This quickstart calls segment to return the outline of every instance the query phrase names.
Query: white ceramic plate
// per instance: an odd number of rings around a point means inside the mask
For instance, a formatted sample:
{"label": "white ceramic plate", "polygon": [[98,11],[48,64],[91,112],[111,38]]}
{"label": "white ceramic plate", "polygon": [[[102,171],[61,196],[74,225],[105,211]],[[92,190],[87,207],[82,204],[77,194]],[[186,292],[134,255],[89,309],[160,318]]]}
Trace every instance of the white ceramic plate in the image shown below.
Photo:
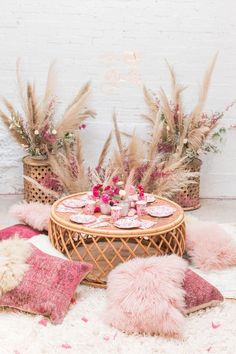
{"label": "white ceramic plate", "polygon": [[148,214],[154,217],[159,217],[159,218],[163,217],[167,217],[172,215],[177,210],[167,205],[160,205],[162,206],[158,206],[148,207],[147,210]]}
{"label": "white ceramic plate", "polygon": [[58,206],[56,210],[57,212],[68,213],[79,213],[77,212],[79,211],[74,208],[69,208],[65,206],[62,204],[58,205]]}
{"label": "white ceramic plate", "polygon": [[[148,202],[146,203],[151,203],[155,201],[156,199],[154,195],[153,194],[145,193],[144,192],[145,200]],[[139,194],[136,194],[132,196],[133,201],[137,201],[139,200],[138,195]]]}
{"label": "white ceramic plate", "polygon": [[87,224],[95,222],[97,219],[94,215],[78,214],[74,215],[73,214],[70,218],[71,221],[81,224]]}
{"label": "white ceramic plate", "polygon": [[118,220],[114,223],[114,227],[115,226],[119,228],[126,229],[135,228],[139,228],[141,224],[139,220],[132,218],[122,218]]}
{"label": "white ceramic plate", "polygon": [[77,199],[66,199],[68,200],[64,200],[62,203],[65,207],[72,208],[81,208],[85,206],[85,200]]}

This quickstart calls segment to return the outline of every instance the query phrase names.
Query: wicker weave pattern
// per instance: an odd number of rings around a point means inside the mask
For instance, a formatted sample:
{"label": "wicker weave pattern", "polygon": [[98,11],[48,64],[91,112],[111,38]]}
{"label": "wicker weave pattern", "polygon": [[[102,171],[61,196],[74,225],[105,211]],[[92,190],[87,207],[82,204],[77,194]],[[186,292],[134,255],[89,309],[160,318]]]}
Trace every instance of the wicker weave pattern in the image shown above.
{"label": "wicker weave pattern", "polygon": [[63,229],[51,220],[49,235],[53,245],[70,259],[84,261],[88,262],[93,264],[93,271],[87,277],[84,282],[90,285],[101,287],[106,287],[106,278],[109,272],[118,264],[129,260],[135,257],[143,257],[148,256],[169,254],[174,253],[182,257],[185,246],[185,227],[183,223],[174,229],[163,234],[150,237],[145,236],[119,237],[107,237],[81,233],[70,230]]}
{"label": "wicker weave pattern", "polygon": [[[83,282],[87,284],[99,287],[105,287],[108,273],[118,264],[129,260],[135,257],[144,257],[148,256],[169,254],[174,253],[182,257],[185,249],[185,227],[183,214],[178,218],[178,223],[174,222],[166,227],[153,229],[125,231],[106,230],[86,229],[75,224],[71,224],[64,220],[60,220],[52,209],[49,227],[49,234],[50,240],[56,249],[60,251],[70,259],[75,260],[85,261],[93,264],[93,270]],[[57,201],[54,205],[59,203]]]}
{"label": "wicker weave pattern", "polygon": [[[199,177],[194,178],[194,179],[196,183],[191,183],[184,188],[183,188],[181,192],[177,193],[174,197],[173,200],[178,204],[185,210],[194,210],[199,208],[200,206],[200,174]],[[201,164],[201,160],[197,159],[194,160],[188,164],[187,170],[191,172],[200,172]]]}
{"label": "wicker weave pattern", "polygon": [[[40,182],[44,179],[46,175],[50,173],[51,171],[50,167],[47,161],[41,160],[33,160],[28,156],[24,158],[23,159],[23,165],[24,175],[28,176],[32,178],[38,182]],[[51,204],[55,201],[54,197],[46,194],[26,180],[24,178],[24,199],[28,202],[40,202],[45,204],[47,203]]]}

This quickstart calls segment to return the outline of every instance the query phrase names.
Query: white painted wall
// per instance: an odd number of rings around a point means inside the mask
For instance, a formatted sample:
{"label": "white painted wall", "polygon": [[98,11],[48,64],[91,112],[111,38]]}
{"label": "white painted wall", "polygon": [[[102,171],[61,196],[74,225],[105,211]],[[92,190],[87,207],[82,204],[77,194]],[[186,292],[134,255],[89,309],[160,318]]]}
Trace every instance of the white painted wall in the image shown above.
{"label": "white painted wall", "polygon": [[[58,93],[62,101],[60,109],[71,99],[80,85],[91,77],[94,86],[92,102],[98,114],[96,121],[89,123],[87,130],[83,131],[87,163],[92,163],[96,158],[100,147],[111,127],[111,112],[115,108],[119,115],[119,120],[124,128],[131,130],[135,125],[141,133],[144,127],[139,115],[145,111],[141,88],[142,82],[156,91],[161,86],[168,90],[169,84],[164,59],[175,65],[180,80],[189,87],[185,97],[186,109],[191,108],[195,101],[202,74],[215,52],[219,49],[219,56],[206,108],[220,111],[236,97],[236,2],[232,0],[149,0],[12,0],[5,1],[0,0],[1,9],[0,14],[0,95],[4,95],[17,104],[17,95],[15,75],[15,64],[17,58],[21,56],[25,78],[36,79],[38,89],[42,89],[50,60],[56,59],[59,76]],[[205,157],[202,172],[201,196],[206,197],[220,196],[236,197],[236,129],[229,131],[227,141],[220,154]],[[0,133],[0,193],[12,193],[22,191],[22,169],[21,164],[22,150],[11,141],[6,131],[1,126]],[[224,125],[236,124],[236,106],[225,116]],[[136,65],[129,64],[130,51],[136,53],[138,59]]]}

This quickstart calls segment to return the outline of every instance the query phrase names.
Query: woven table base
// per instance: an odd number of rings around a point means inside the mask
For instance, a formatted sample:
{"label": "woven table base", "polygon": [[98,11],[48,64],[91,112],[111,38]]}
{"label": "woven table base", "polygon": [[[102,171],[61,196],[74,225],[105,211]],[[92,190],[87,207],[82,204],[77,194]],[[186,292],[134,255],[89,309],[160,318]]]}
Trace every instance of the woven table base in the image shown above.
{"label": "woven table base", "polygon": [[[84,281],[84,283],[97,287],[105,287],[108,273],[117,265],[136,257],[155,256],[175,253],[181,257],[185,250],[185,230],[184,215],[182,210],[179,206],[172,202],[162,198],[158,198],[158,204],[169,204],[176,207],[176,215],[158,221],[155,227],[143,230],[139,229],[125,230],[118,229],[114,227],[112,228],[94,229],[73,223],[69,220],[69,216],[56,211],[58,204],[69,197],[65,197],[53,204],[50,218],[49,229],[49,239],[56,249],[60,251],[71,260],[85,261],[93,265],[93,269],[88,275]],[[79,197],[79,194],[70,196],[70,198]],[[146,218],[151,218],[147,215]]]}

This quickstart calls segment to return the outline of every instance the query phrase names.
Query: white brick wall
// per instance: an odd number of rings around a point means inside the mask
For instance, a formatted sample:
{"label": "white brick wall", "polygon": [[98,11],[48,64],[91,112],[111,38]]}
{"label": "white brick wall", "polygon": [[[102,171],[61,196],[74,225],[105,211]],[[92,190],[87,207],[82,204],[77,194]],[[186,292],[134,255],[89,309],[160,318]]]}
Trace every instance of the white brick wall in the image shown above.
{"label": "white brick wall", "polygon": [[[18,57],[22,59],[25,78],[35,79],[38,87],[42,89],[49,62],[56,58],[59,77],[58,94],[62,99],[61,110],[82,83],[91,78],[94,86],[92,102],[98,113],[97,122],[91,122],[84,134],[87,163],[96,160],[98,150],[111,126],[111,112],[115,107],[123,127],[129,130],[135,125],[139,131],[143,130],[142,122],[139,116],[144,110],[141,88],[141,83],[145,82],[147,86],[155,90],[161,86],[168,90],[169,84],[164,59],[175,65],[179,79],[189,87],[185,97],[186,109],[191,108],[196,100],[196,95],[203,72],[215,52],[219,49],[219,56],[208,100],[207,109],[221,110],[236,97],[236,27],[235,16],[236,4],[234,0],[207,0],[203,1],[195,0],[73,0],[10,0],[1,2],[0,21],[0,92],[17,104],[17,92],[15,84],[15,64]],[[236,129],[229,132],[227,141],[220,155],[206,157],[202,171],[202,188],[201,195],[205,197],[226,196],[236,196]],[[11,142],[5,130],[1,126],[0,135],[0,193],[12,193],[21,191],[22,185],[21,149]],[[236,122],[236,106],[225,117],[224,124],[228,126]],[[135,51],[140,59],[135,67],[128,64],[127,57],[131,51]]]}

